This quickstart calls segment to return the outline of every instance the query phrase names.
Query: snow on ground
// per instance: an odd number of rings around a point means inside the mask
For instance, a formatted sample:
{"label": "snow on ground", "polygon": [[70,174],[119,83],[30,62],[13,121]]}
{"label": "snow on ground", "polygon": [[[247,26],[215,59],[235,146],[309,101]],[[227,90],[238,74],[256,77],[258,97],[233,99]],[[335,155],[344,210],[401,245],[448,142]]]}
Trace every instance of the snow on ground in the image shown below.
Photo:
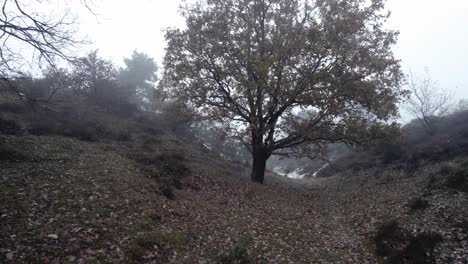
{"label": "snow on ground", "polygon": [[276,167],[272,170],[276,173],[282,176],[284,176],[293,179],[303,179],[305,176],[305,174],[301,174],[301,169],[299,169],[299,168],[291,172],[287,173],[284,172],[281,167]]}
{"label": "snow on ground", "polygon": [[203,146],[209,150],[212,150],[212,148],[209,144],[205,143],[203,143]]}
{"label": "snow on ground", "polygon": [[300,174],[300,169],[297,169],[292,172],[291,172],[286,175],[288,178],[297,179],[301,179],[305,177],[305,174]]}
{"label": "snow on ground", "polygon": [[324,164],[320,169],[319,169],[313,173],[312,177],[316,177],[321,171],[329,166],[329,163]]}

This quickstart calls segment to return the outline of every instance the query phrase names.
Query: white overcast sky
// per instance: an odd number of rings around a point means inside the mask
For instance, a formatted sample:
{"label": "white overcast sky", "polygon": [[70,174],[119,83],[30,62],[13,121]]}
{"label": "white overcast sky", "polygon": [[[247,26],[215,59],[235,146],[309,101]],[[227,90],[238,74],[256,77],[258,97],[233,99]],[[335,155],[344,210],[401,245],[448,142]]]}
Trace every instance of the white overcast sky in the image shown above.
{"label": "white overcast sky", "polygon": [[[468,98],[468,0],[387,0],[387,9],[393,13],[386,27],[400,31],[399,41],[394,50],[396,57],[402,60],[404,72],[423,73],[426,67],[429,69],[430,75],[442,88],[452,90],[458,98]],[[175,26],[182,26],[184,22],[178,13],[179,0],[94,0],[94,11],[99,15],[95,16],[83,10],[79,12],[81,33],[94,43],[87,49],[98,48],[102,57],[113,59],[117,63],[121,63],[124,56],[129,56],[134,49],[145,52],[153,56],[160,66],[164,52],[164,36],[163,29]]]}

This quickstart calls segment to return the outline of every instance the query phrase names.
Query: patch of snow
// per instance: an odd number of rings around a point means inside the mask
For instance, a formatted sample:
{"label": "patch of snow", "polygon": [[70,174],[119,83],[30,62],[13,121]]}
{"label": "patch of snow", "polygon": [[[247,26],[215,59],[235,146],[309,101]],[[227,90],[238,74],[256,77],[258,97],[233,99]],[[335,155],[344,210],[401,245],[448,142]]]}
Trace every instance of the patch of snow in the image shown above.
{"label": "patch of snow", "polygon": [[301,169],[299,169],[299,168],[291,172],[287,173],[283,171],[281,167],[277,166],[279,167],[275,167],[271,170],[277,174],[283,176],[293,179],[301,179],[305,177],[305,174],[300,174]]}
{"label": "patch of snow", "polygon": [[281,167],[275,167],[271,170],[277,174],[284,176],[285,176],[287,175],[283,172]]}
{"label": "patch of snow", "polygon": [[288,178],[295,179],[303,179],[305,176],[305,174],[301,174],[299,173],[300,169],[297,169],[292,172],[291,172],[286,175]]}
{"label": "patch of snow", "polygon": [[49,234],[48,237],[52,239],[58,239],[58,235],[56,234]]}
{"label": "patch of snow", "polygon": [[212,147],[206,143],[203,143],[203,146],[209,150],[212,150]]}
{"label": "patch of snow", "polygon": [[319,169],[313,173],[312,177],[316,177],[318,174],[319,173],[324,169],[329,166],[329,163],[324,164],[320,169]]}

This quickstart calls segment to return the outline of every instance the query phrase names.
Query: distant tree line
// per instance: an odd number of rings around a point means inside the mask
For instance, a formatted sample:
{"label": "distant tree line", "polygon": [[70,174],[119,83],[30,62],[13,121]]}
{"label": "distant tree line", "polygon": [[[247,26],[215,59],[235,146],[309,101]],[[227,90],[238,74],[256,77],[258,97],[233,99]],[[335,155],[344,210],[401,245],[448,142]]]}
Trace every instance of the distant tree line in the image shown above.
{"label": "distant tree line", "polygon": [[153,59],[146,54],[134,51],[130,58],[125,58],[125,67],[118,68],[110,61],[99,57],[98,52],[94,50],[84,57],[78,58],[71,64],[71,68],[65,68],[49,67],[45,69],[41,77],[36,77],[24,75],[9,80],[18,91],[30,100],[37,102],[46,102],[51,108],[55,104],[70,101],[98,106],[105,110],[121,111],[139,108],[149,110],[154,100],[157,65]]}

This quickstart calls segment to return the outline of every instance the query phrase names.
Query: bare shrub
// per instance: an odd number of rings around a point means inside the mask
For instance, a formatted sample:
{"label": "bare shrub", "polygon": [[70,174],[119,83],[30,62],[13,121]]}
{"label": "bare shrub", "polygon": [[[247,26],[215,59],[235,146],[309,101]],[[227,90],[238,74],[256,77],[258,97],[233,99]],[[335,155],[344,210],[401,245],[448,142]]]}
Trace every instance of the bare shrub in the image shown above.
{"label": "bare shrub", "polygon": [[408,206],[411,212],[413,212],[427,209],[430,205],[428,201],[422,198],[416,198],[408,202],[407,206]]}
{"label": "bare shrub", "polygon": [[0,117],[0,134],[5,134],[18,135],[23,134],[24,130],[15,120],[8,119],[4,119]]}
{"label": "bare shrub", "polygon": [[385,258],[384,263],[393,264],[412,264],[435,263],[434,247],[443,240],[439,234],[433,233],[422,233],[415,235],[413,235],[408,231],[400,227],[396,221],[392,221],[380,227],[374,239],[377,255]]}
{"label": "bare shrub", "polygon": [[27,153],[23,150],[15,146],[8,144],[4,142],[0,142],[0,161],[11,161],[18,162],[32,160],[33,158],[32,156]]}

